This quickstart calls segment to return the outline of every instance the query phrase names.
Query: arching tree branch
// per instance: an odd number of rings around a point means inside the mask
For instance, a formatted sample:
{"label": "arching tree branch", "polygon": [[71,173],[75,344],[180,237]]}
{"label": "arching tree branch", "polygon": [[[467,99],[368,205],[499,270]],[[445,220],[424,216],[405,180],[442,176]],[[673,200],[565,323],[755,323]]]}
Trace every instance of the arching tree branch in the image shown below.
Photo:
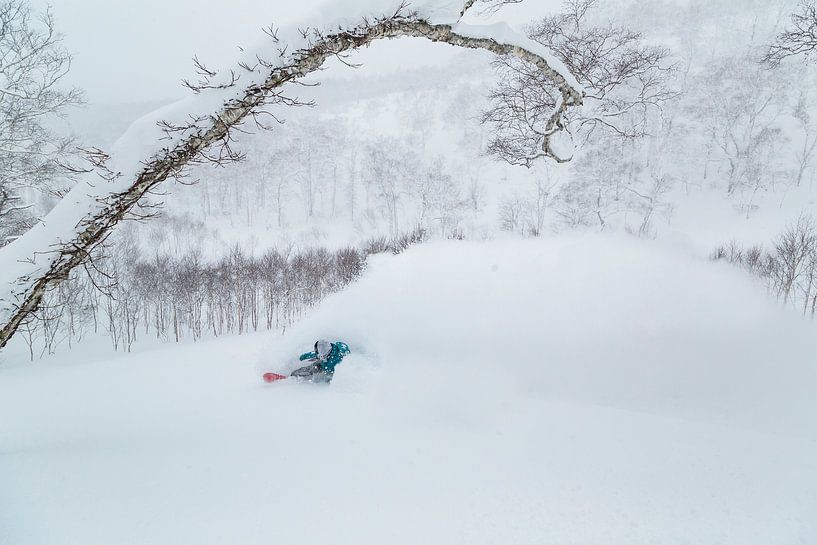
{"label": "arching tree branch", "polygon": [[[406,37],[415,37],[466,48],[487,50],[499,55],[510,55],[536,65],[562,93],[561,105],[553,111],[547,126],[555,132],[566,109],[581,103],[584,94],[566,70],[554,65],[557,61],[549,57],[544,49],[522,47],[517,43],[528,44],[522,39],[514,43],[504,43],[493,38],[495,32],[480,32],[478,27],[432,23],[418,14],[402,7],[392,15],[372,20],[365,19],[356,27],[327,34],[308,30],[303,30],[303,36],[311,35],[305,47],[287,55],[287,44],[278,44],[281,62],[271,63],[258,59],[260,65],[268,71],[263,82],[249,84],[238,97],[228,100],[217,113],[207,116],[194,117],[189,125],[174,128],[173,146],[165,148],[145,161],[142,169],[124,190],[106,195],[98,200],[100,205],[77,225],[68,241],[51,248],[49,254],[33,256],[31,260],[43,260],[43,265],[32,266],[31,272],[18,280],[10,300],[5,300],[7,317],[0,331],[0,349],[4,346],[28,316],[38,308],[46,292],[67,278],[71,270],[86,261],[91,252],[147,193],[168,178],[178,175],[186,165],[205,157],[209,148],[228,143],[231,130],[271,101],[281,101],[280,88],[318,70],[329,58],[366,46],[376,40]],[[228,85],[238,86],[240,78],[232,77]],[[206,79],[208,75],[203,66],[199,73]],[[210,89],[218,87],[208,81],[204,84]],[[274,29],[270,34],[277,44],[278,39]],[[247,71],[253,68],[247,65],[240,65]],[[119,176],[111,171],[108,176]]]}

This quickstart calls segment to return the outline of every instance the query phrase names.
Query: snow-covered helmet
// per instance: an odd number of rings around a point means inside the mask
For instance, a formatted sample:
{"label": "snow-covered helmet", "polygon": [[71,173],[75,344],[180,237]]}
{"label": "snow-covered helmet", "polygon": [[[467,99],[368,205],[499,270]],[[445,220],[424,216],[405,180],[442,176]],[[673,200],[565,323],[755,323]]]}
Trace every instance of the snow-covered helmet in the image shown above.
{"label": "snow-covered helmet", "polygon": [[329,356],[331,352],[333,347],[331,343],[325,340],[318,340],[315,344],[315,351],[319,360],[325,360]]}

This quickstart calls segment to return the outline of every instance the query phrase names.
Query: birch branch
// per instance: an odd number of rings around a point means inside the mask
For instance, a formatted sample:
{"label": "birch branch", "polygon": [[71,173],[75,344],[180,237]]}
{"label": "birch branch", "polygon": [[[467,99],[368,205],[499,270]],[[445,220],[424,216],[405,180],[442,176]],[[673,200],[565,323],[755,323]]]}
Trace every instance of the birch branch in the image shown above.
{"label": "birch branch", "polygon": [[126,190],[109,195],[98,210],[88,216],[76,227],[73,238],[51,249],[42,248],[50,253],[51,260],[46,269],[18,280],[17,285],[23,289],[16,294],[10,316],[0,331],[0,348],[4,347],[28,316],[38,309],[46,292],[67,278],[72,269],[85,262],[93,250],[146,194],[169,177],[176,176],[188,164],[202,159],[213,145],[228,143],[231,130],[260,109],[266,102],[280,98],[279,89],[287,83],[292,83],[319,69],[327,59],[368,45],[376,40],[409,37],[422,38],[459,47],[486,50],[499,55],[510,55],[536,65],[562,93],[563,100],[548,122],[548,129],[556,129],[566,108],[582,104],[582,91],[572,84],[545,58],[519,46],[499,42],[491,38],[474,37],[459,33],[451,25],[430,23],[415,13],[407,13],[402,9],[393,15],[378,20],[365,20],[357,27],[325,35],[317,34],[308,46],[291,54],[287,63],[277,66],[265,65],[270,71],[263,83],[246,86],[240,96],[225,103],[221,110],[184,128],[181,132],[190,133],[173,146],[146,160],[143,168]]}

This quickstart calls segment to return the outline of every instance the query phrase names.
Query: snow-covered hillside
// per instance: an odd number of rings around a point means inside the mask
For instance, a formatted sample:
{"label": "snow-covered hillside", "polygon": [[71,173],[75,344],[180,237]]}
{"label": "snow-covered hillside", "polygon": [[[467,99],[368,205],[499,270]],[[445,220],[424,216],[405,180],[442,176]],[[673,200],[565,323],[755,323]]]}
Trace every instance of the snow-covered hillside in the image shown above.
{"label": "snow-covered hillside", "polygon": [[[0,541],[3,545],[72,544],[432,544],[804,544],[817,542],[817,371],[813,327],[779,307],[737,271],[695,259],[682,248],[608,236],[491,242],[441,242],[415,247],[400,256],[375,259],[361,282],[325,301],[312,316],[281,337],[243,336],[148,350],[109,361],[73,361],[71,352],[33,365],[5,364],[0,367]],[[320,337],[346,340],[353,350],[329,387],[290,383],[262,384],[261,370],[293,368],[293,357]]]}

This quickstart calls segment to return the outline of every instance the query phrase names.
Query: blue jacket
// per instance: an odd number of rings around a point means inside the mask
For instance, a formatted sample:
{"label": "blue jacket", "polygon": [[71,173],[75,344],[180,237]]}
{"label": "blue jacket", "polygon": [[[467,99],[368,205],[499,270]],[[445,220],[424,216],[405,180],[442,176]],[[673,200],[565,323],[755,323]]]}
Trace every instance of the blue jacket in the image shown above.
{"label": "blue jacket", "polygon": [[[332,374],[336,366],[342,361],[344,357],[350,353],[349,346],[345,343],[340,341],[336,341],[332,343],[332,348],[327,358],[321,362],[325,372]],[[318,360],[317,353],[313,351],[302,354],[299,358],[300,361],[309,360]]]}

